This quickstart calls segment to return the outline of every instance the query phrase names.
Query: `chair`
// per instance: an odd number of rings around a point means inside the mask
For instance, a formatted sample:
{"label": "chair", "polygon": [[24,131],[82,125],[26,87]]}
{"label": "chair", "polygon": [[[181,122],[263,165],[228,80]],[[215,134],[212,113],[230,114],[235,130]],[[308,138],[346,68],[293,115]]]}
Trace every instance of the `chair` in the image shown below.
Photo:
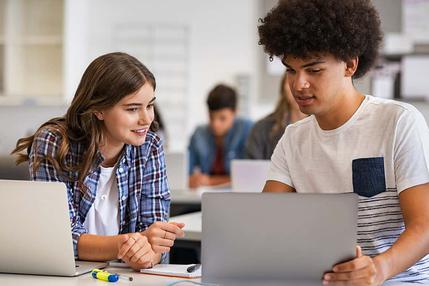
{"label": "chair", "polygon": [[9,155],[0,155],[0,179],[19,180],[30,180],[29,169],[28,162],[24,162],[19,165],[16,165],[15,160],[15,156]]}

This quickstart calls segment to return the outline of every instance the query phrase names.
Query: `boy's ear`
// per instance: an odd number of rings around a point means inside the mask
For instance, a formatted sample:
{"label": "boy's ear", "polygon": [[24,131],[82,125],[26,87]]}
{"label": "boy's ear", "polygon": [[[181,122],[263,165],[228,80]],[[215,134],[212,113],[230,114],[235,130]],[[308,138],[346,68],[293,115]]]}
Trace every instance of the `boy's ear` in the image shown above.
{"label": "boy's ear", "polygon": [[350,59],[345,62],[346,63],[345,76],[348,77],[352,77],[356,71],[358,66],[359,60],[359,58],[357,57]]}
{"label": "boy's ear", "polygon": [[103,112],[97,112],[99,111],[95,112],[94,113],[94,114],[97,118],[99,120],[104,120]]}

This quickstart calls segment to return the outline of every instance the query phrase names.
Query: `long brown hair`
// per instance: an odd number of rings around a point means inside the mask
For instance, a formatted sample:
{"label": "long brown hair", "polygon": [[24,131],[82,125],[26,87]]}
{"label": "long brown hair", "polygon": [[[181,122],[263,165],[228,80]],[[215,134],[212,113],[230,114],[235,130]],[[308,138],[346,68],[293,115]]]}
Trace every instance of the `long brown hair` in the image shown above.
{"label": "long brown hair", "polygon": [[[98,149],[103,140],[102,123],[95,117],[95,112],[112,107],[124,97],[138,91],[147,81],[155,91],[156,83],[154,76],[142,63],[128,54],[116,52],[103,55],[92,61],[85,71],[80,82],[71,104],[64,116],[51,119],[39,127],[34,135],[17,140],[16,148],[10,153],[18,155],[17,164],[28,161],[31,148],[38,148],[33,145],[35,137],[42,129],[46,128],[60,135],[62,139],[55,157],[35,157],[32,167],[35,173],[42,161],[47,160],[61,173],[78,172],[77,183],[81,190],[86,191],[86,186],[82,183],[90,171],[98,154]],[[84,144],[85,151],[81,162],[75,165],[68,165],[65,160],[70,148],[70,142],[79,142]]]}
{"label": "long brown hair", "polygon": [[280,97],[275,108],[274,112],[270,115],[274,120],[275,122],[271,130],[270,135],[275,136],[280,130],[284,130],[288,122],[288,116],[290,116],[291,110],[291,105],[288,98],[287,94],[286,85],[287,77],[287,73],[285,72],[281,80],[280,91]]}

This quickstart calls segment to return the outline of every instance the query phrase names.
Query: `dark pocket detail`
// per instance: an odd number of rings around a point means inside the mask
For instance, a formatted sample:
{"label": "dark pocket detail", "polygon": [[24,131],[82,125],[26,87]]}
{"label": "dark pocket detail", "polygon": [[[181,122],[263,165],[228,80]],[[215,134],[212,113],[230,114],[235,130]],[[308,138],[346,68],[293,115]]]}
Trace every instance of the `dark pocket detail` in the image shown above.
{"label": "dark pocket detail", "polygon": [[384,157],[375,157],[373,158],[366,158],[356,159],[352,161],[353,185],[354,192],[361,196],[367,197],[371,197],[381,193],[385,191],[386,187],[384,167]]}

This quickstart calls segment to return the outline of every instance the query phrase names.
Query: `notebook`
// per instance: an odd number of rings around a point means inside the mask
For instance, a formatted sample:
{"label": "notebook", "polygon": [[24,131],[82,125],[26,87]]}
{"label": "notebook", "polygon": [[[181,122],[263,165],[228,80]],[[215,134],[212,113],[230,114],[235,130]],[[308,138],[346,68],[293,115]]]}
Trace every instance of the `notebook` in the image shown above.
{"label": "notebook", "polygon": [[170,276],[176,277],[193,278],[197,278],[201,277],[201,267],[197,270],[193,272],[189,273],[187,270],[189,267],[195,265],[193,264],[188,264],[184,265],[180,264],[158,264],[153,267],[154,268],[146,269],[141,269],[140,271],[141,273],[157,275]]}

